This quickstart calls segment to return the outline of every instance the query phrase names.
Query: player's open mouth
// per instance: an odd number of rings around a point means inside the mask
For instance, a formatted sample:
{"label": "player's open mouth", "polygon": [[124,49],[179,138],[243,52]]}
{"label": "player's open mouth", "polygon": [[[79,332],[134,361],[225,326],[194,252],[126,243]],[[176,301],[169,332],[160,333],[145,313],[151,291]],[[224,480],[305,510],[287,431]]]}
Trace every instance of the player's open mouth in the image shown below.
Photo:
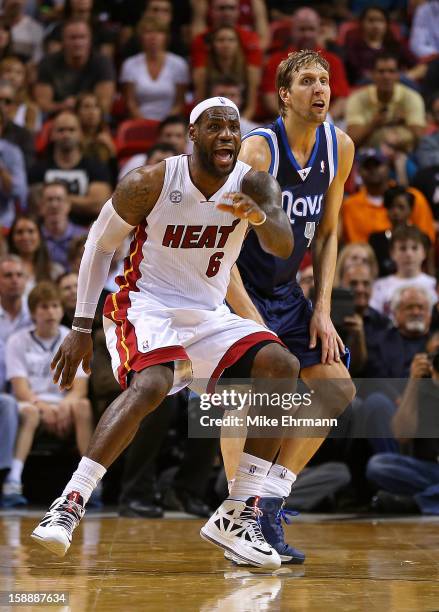
{"label": "player's open mouth", "polygon": [[313,103],[312,106],[317,108],[322,109],[326,106],[325,105],[324,101],[317,101]]}
{"label": "player's open mouth", "polygon": [[221,164],[229,164],[233,159],[233,150],[229,149],[221,148],[223,149],[218,149],[214,151],[214,156],[217,161]]}

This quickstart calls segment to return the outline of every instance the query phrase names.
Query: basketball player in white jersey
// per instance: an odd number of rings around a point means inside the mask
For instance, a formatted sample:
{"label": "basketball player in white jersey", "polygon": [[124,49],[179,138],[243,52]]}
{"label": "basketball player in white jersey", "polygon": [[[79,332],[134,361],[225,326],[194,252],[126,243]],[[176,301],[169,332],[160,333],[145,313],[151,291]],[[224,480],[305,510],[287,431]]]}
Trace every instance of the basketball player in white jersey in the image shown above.
{"label": "basketball player in white jersey", "polygon": [[[89,448],[60,497],[56,499],[32,535],[35,540],[62,557],[69,548],[73,531],[84,514],[84,506],[106,470],[132,440],[142,419],[162,402],[164,398],[190,384],[192,379],[218,379],[225,370],[243,362],[242,377],[281,379],[291,381],[291,391],[298,373],[298,362],[281,344],[277,336],[258,323],[232,314],[224,303],[231,268],[236,260],[249,227],[255,231],[263,249],[277,257],[287,258],[293,249],[293,237],[289,222],[281,206],[281,194],[278,184],[268,173],[255,171],[237,159],[240,147],[239,111],[232,101],[223,98],[211,98],[194,107],[190,119],[190,137],[194,144],[193,154],[172,157],[156,165],[135,170],[122,180],[90,230],[79,272],[77,304],[72,330],[53,359],[54,379],[63,388],[70,388],[80,362],[88,372],[92,355],[91,329],[98,299],[107,276],[113,253],[129,234],[134,233],[124,275],[118,279],[119,291],[108,298],[104,311],[104,327],[114,372],[124,391],[105,411],[96,429]],[[256,567],[277,568],[281,562],[278,554],[264,539],[259,526],[257,500],[279,441],[256,439],[246,443],[231,495],[202,529],[203,537]]]}

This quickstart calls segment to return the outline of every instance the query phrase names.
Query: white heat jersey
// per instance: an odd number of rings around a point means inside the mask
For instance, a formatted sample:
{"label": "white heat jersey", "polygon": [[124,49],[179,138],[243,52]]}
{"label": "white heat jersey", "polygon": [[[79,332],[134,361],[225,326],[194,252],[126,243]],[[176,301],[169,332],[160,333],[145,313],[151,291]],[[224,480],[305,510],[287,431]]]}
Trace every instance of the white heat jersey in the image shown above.
{"label": "white heat jersey", "polygon": [[231,214],[217,209],[216,204],[221,202],[224,193],[241,191],[242,179],[252,167],[239,160],[225,183],[208,201],[191,181],[187,154],[165,159],[166,167],[163,188],[155,206],[144,222],[136,228],[129,255],[125,262],[125,275],[116,280],[120,286],[117,302],[128,300],[133,308],[139,300],[154,306],[169,308],[188,308],[213,310],[223,303],[229,282],[231,268],[239,255],[248,225],[247,221],[236,218]]}

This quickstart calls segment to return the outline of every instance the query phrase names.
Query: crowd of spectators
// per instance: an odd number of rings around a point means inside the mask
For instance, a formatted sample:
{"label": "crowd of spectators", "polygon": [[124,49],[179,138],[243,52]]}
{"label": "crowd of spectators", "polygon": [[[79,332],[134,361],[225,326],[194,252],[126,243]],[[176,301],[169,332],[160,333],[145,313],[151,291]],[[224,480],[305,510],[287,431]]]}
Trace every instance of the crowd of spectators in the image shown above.
{"label": "crowd of spectators", "polygon": [[[319,50],[329,63],[332,95],[328,119],[346,131],[356,144],[357,155],[347,185],[339,223],[340,248],[335,279],[346,308],[336,324],[351,353],[351,374],[360,379],[381,381],[381,386],[359,385],[358,396],[342,417],[343,435],[327,440],[295,485],[289,504],[300,509],[361,507],[363,502],[380,511],[439,513],[439,437],[417,438],[425,429],[426,407],[439,402],[439,312],[437,286],[439,257],[439,0],[390,1],[337,0],[330,4],[274,0],[2,0],[0,9],[0,501],[8,508],[53,498],[66,475],[44,484],[38,477],[41,464],[47,472],[84,453],[98,417],[120,391],[111,371],[100,314],[95,319],[92,375],[80,372],[70,393],[62,392],[51,383],[50,360],[73,320],[79,266],[88,230],[119,179],[135,167],[191,151],[186,129],[190,110],[201,99],[215,94],[233,99],[241,110],[242,134],[277,117],[276,67],[292,51],[305,48]],[[146,418],[130,447],[104,480],[103,501],[118,503],[123,516],[161,516],[165,507],[207,516],[225,489],[217,440],[187,440],[188,395],[184,391]],[[114,277],[121,273],[127,246],[116,252],[101,300],[116,288]],[[312,297],[313,275],[311,254],[304,261],[297,280],[307,297]],[[100,506],[102,490],[98,490],[92,502]]]}

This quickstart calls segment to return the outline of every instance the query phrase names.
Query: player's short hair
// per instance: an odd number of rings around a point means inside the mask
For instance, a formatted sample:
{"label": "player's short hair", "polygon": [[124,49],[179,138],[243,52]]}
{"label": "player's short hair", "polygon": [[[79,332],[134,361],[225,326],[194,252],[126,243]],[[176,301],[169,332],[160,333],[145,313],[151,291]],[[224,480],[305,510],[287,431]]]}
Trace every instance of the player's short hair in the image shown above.
{"label": "player's short hair", "polygon": [[59,301],[60,305],[62,303],[61,299],[61,295],[58,287],[53,283],[49,281],[41,281],[32,289],[28,297],[28,304],[30,312],[34,313],[39,304],[50,301]]}
{"label": "player's short hair", "polygon": [[281,61],[276,72],[276,89],[278,93],[278,107],[281,115],[285,117],[286,111],[285,103],[280,96],[279,92],[281,88],[290,89],[295,74],[305,67],[311,66],[316,64],[325,70],[329,73],[330,67],[328,62],[319,52],[311,50],[301,50],[299,51],[290,53],[287,58]]}

